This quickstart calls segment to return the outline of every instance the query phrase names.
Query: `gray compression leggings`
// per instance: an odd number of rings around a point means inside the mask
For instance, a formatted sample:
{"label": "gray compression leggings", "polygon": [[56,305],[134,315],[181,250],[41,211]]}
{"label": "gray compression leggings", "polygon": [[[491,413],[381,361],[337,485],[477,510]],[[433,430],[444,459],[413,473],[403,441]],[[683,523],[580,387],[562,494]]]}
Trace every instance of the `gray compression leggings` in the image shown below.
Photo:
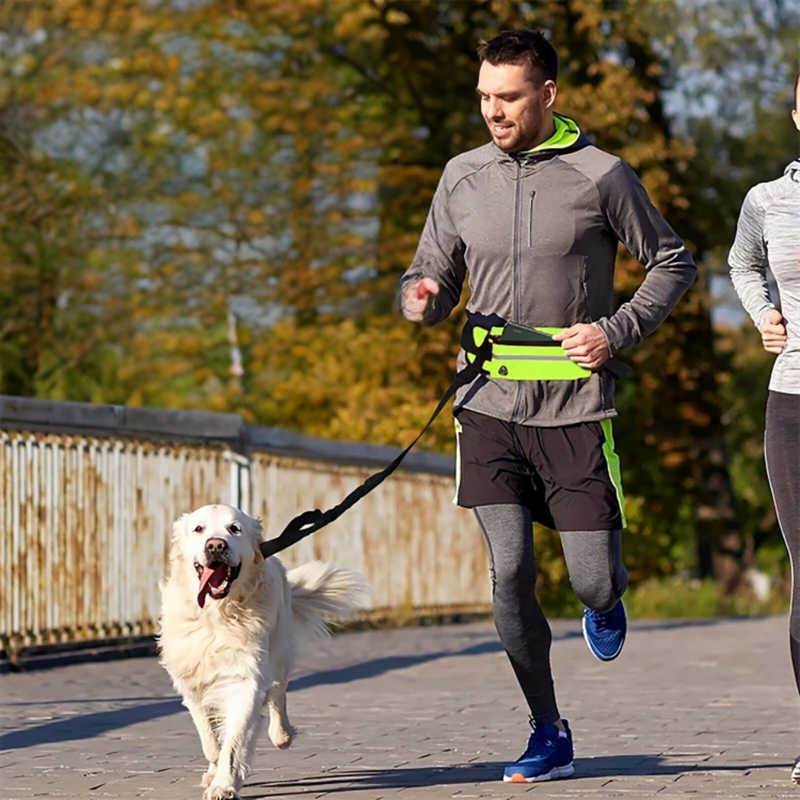
{"label": "gray compression leggings", "polygon": [[[535,584],[538,570],[533,548],[531,512],[523,505],[502,504],[478,507],[474,509],[485,538],[489,556],[493,593],[494,620],[498,634],[529,706],[532,720],[544,724],[551,724],[560,718],[556,703],[550,660],[551,630],[536,597]],[[560,536],[572,587],[583,604],[596,611],[608,611],[615,605],[627,587],[627,574],[621,558],[621,531],[563,531]]]}
{"label": "gray compression leggings", "polygon": [[770,391],[767,399],[765,441],[765,458],[769,482],[778,520],[790,557],[792,572],[792,597],[790,617],[790,651],[798,693],[800,693],[800,396]]}

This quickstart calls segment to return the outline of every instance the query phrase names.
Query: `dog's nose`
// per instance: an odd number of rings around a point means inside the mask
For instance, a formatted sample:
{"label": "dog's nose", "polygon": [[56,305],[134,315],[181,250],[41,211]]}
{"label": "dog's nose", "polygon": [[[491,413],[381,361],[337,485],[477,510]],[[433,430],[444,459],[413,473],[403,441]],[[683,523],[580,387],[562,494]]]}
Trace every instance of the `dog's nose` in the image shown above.
{"label": "dog's nose", "polygon": [[208,556],[218,556],[223,554],[227,549],[227,544],[224,540],[217,538],[210,538],[205,544],[205,551]]}

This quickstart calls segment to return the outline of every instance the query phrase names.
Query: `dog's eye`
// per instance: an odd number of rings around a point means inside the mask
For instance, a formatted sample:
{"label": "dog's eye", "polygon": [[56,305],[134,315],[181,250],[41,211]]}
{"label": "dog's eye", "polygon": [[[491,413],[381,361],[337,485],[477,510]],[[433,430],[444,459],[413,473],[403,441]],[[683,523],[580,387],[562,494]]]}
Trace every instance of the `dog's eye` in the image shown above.
{"label": "dog's eye", "polygon": [[197,525],[194,530],[195,533],[202,533],[204,530],[204,526],[202,525]]}
{"label": "dog's eye", "polygon": [[234,533],[239,533],[241,532],[241,528],[238,523],[234,522],[229,527],[230,532],[236,534]]}

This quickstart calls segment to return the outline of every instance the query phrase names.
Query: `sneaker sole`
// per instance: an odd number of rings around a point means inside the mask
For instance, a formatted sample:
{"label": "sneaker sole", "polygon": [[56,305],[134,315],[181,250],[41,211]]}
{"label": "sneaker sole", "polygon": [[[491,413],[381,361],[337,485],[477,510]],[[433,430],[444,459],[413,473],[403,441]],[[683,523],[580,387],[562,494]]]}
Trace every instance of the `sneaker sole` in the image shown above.
{"label": "sneaker sole", "polygon": [[547,773],[532,777],[526,777],[519,773],[516,773],[510,776],[504,775],[503,781],[510,783],[527,783],[538,782],[569,777],[574,773],[574,767],[571,761],[569,764],[561,767],[555,767]]}
{"label": "sneaker sole", "polygon": [[600,654],[593,648],[586,631],[586,620],[584,616],[582,620],[582,628],[583,636],[589,650],[596,659],[602,662],[608,662],[612,661],[618,657],[622,651],[625,641],[625,636],[623,639],[618,650],[610,656]]}
{"label": "sneaker sole", "polygon": [[800,761],[794,767],[791,774],[791,781],[796,784],[800,786]]}

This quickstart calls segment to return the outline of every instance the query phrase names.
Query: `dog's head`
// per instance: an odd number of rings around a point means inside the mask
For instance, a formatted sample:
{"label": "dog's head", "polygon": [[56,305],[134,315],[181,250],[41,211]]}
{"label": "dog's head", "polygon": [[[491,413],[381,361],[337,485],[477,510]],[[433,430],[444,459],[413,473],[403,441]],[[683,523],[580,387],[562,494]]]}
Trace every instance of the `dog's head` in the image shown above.
{"label": "dog's head", "polygon": [[182,515],[173,525],[172,569],[180,569],[197,583],[197,602],[202,609],[208,598],[219,601],[251,585],[254,576],[260,571],[263,560],[259,548],[262,538],[261,520],[250,516],[239,509],[226,505],[218,504],[204,506],[190,513]]}

